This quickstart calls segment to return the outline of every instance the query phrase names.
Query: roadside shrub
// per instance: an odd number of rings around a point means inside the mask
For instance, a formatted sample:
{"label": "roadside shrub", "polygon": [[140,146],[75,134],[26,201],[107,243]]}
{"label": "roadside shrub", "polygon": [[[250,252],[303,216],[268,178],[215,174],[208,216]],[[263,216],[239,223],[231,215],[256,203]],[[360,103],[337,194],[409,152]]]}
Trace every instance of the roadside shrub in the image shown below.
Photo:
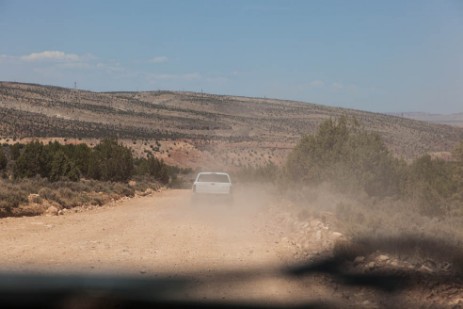
{"label": "roadside shrub", "polygon": [[[114,199],[118,199],[125,196],[131,197],[135,195],[135,188],[130,187],[127,183],[115,182],[105,182],[94,180],[82,180],[78,182],[60,180],[55,182],[51,182],[45,178],[37,177],[32,178],[20,179],[13,180],[0,180],[0,217],[9,216],[38,215],[47,209],[47,201],[65,208],[71,208],[84,205],[102,205]],[[160,184],[155,179],[147,177],[138,179],[136,186],[144,191],[148,188],[155,190],[159,189]],[[30,194],[38,194],[38,196],[32,196],[30,202],[38,204],[42,204],[44,207],[32,209],[28,207]]]}
{"label": "roadside shrub", "polygon": [[56,181],[62,179],[67,179],[73,181],[79,180],[80,176],[80,172],[72,160],[70,160],[63,150],[57,150],[52,156],[52,160],[50,164],[50,168],[49,179],[51,181]]}
{"label": "roadside shrub", "polygon": [[162,184],[151,176],[145,176],[136,176],[132,179],[135,181],[135,185],[133,187],[135,191],[139,191],[143,192],[147,190],[147,189],[151,189],[155,191],[159,190],[162,186]]}
{"label": "roadside shrub", "polygon": [[335,120],[329,119],[321,124],[316,134],[304,136],[289,155],[285,167],[285,177],[295,183],[314,185],[327,181],[338,185],[339,189],[362,189],[372,196],[387,196],[400,194],[402,181],[401,168],[404,164],[392,157],[378,134],[366,131],[354,120],[348,120],[345,116]]}
{"label": "roadside shrub", "polygon": [[106,194],[112,193],[112,189],[111,184],[110,182],[104,182],[92,180],[90,182],[89,180],[89,185],[92,187],[94,192],[99,192],[108,193]]}
{"label": "roadside shrub", "polygon": [[148,175],[153,177],[157,180],[163,184],[167,184],[169,181],[169,169],[162,159],[160,160],[155,157],[149,152],[147,158],[139,158],[134,160],[135,170],[136,175],[144,176]]}
{"label": "roadside shrub", "polygon": [[49,165],[50,159],[49,154],[42,143],[37,141],[35,141],[28,144],[26,144],[23,151],[17,160],[15,161],[14,172],[15,177],[25,178],[26,177],[33,177],[39,175],[42,177],[49,177]]}
{"label": "roadside shrub", "polygon": [[14,186],[10,186],[3,184],[2,188],[0,188],[0,216],[4,216],[9,214],[13,209],[19,207],[20,204],[27,202],[27,195],[24,191],[19,188],[15,188]]}
{"label": "roadside shrub", "polygon": [[32,203],[41,204],[43,203],[43,201],[42,197],[38,196],[33,196],[35,197],[32,197],[31,201]]}
{"label": "roadside shrub", "polygon": [[162,184],[168,184],[171,176],[187,172],[192,169],[184,169],[174,166],[168,166],[162,159],[158,159],[149,152],[147,157],[134,159],[131,149],[120,144],[114,139],[104,139],[93,148],[83,144],[74,145],[70,144],[63,145],[55,141],[45,145],[41,142],[37,141],[25,144],[6,145],[0,151],[0,170],[5,178],[10,175],[18,179],[38,177],[46,178],[51,182],[68,181],[76,182],[82,178],[104,181],[119,181],[124,182],[136,175],[153,177]]}
{"label": "roadside shrub", "polygon": [[105,139],[98,144],[93,150],[90,157],[89,166],[89,176],[94,179],[106,181],[127,181],[132,176],[134,167],[133,164],[133,157],[130,149],[117,143],[117,141],[113,139]]}
{"label": "roadside shrub", "polygon": [[124,183],[114,183],[112,190],[115,193],[120,196],[126,196],[133,197],[135,193],[135,192],[134,188],[133,188],[128,185]]}
{"label": "roadside shrub", "polygon": [[58,191],[60,196],[65,199],[68,200],[73,198],[78,192],[73,191],[69,188],[65,187],[64,188],[60,188]]}
{"label": "roadside shrub", "polygon": [[447,162],[439,159],[432,159],[429,155],[425,155],[414,161],[410,166],[408,172],[408,177],[406,185],[406,195],[415,202],[419,211],[428,215],[442,215],[448,210],[447,207],[454,195],[463,190],[459,187],[458,183],[455,179],[455,164],[451,162]]}
{"label": "roadside shrub", "polygon": [[105,204],[106,200],[101,196],[96,195],[92,195],[89,201],[90,205],[99,206],[101,206]]}
{"label": "roadside shrub", "polygon": [[51,201],[55,201],[59,199],[57,192],[47,187],[44,187],[38,191],[39,196],[40,196],[45,199]]}
{"label": "roadside shrub", "polygon": [[38,193],[40,189],[41,189],[49,185],[48,179],[39,177],[34,177],[32,178],[23,179],[19,180],[16,180],[12,182],[8,182],[9,184],[13,186],[20,187],[21,189],[29,194],[32,193]]}
{"label": "roadside shrub", "polygon": [[70,160],[78,171],[79,171],[81,176],[88,176],[89,164],[91,157],[91,153],[92,149],[85,144],[80,144],[76,145],[65,145],[63,149],[66,155]]}

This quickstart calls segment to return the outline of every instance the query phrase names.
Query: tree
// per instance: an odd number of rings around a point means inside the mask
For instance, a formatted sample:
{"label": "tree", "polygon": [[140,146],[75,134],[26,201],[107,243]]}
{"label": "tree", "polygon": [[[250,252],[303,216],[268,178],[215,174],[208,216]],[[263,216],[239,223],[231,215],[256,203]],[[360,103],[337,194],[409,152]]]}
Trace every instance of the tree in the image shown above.
{"label": "tree", "polygon": [[2,170],[6,168],[8,162],[7,158],[4,153],[3,149],[4,148],[0,146],[0,170]]}
{"label": "tree", "polygon": [[97,180],[114,181],[126,181],[133,175],[133,157],[129,148],[121,145],[114,139],[104,139],[91,152],[89,164],[89,176]]}
{"label": "tree", "polygon": [[32,142],[24,146],[24,150],[19,157],[15,162],[14,171],[14,175],[21,178],[28,177],[34,177],[37,175],[44,177],[49,177],[49,165],[50,159],[49,154],[42,143],[37,141]]}
{"label": "tree", "polygon": [[155,157],[150,153],[149,153],[147,158],[140,158],[135,161],[136,170],[136,174],[141,175],[148,175],[153,177],[157,180],[166,185],[169,181],[169,174],[168,167],[161,158],[161,161]]}
{"label": "tree", "polygon": [[454,181],[452,164],[439,159],[433,159],[428,155],[424,155],[413,162],[409,168],[406,190],[407,194],[410,198],[418,203],[420,209],[424,214],[431,215],[438,215],[444,212],[448,202],[454,193],[458,192],[458,183]]}
{"label": "tree", "polygon": [[402,171],[405,167],[405,163],[393,158],[379,135],[380,134],[367,132],[363,130],[360,130],[350,134],[343,151],[344,155],[345,168],[368,194],[374,196],[386,196],[397,195],[401,193],[402,184],[404,180]]}
{"label": "tree", "polygon": [[359,187],[365,190],[368,194],[373,196],[394,195],[399,193],[401,178],[399,172],[400,162],[392,157],[378,134],[373,132],[368,132],[359,126],[356,120],[350,120],[343,116],[337,120],[329,119],[321,123],[316,134],[304,136],[289,155],[285,167],[286,177],[296,182],[308,184],[317,184],[327,180],[344,188]]}
{"label": "tree", "polygon": [[16,160],[18,159],[21,153],[21,149],[25,146],[22,144],[16,143],[10,146],[11,160],[15,161]]}
{"label": "tree", "polygon": [[64,146],[64,151],[67,157],[73,162],[75,166],[80,172],[81,176],[88,176],[89,165],[90,161],[91,153],[91,148],[85,144],[81,144],[75,145],[70,144]]}
{"label": "tree", "polygon": [[52,158],[50,171],[49,178],[50,181],[56,181],[64,178],[73,181],[79,180],[80,176],[80,172],[74,163],[74,162],[69,159],[63,150],[59,150],[55,152]]}

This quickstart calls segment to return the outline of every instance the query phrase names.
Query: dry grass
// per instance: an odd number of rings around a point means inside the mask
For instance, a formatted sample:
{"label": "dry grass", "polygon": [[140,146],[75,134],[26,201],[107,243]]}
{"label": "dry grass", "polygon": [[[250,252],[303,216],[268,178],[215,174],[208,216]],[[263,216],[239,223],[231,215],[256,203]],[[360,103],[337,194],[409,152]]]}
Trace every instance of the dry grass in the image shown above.
{"label": "dry grass", "polygon": [[[399,117],[290,101],[178,92],[141,92],[99,93],[46,86],[1,82],[0,87],[0,132],[4,142],[33,137],[46,139],[59,138],[66,142],[79,141],[91,144],[97,139],[116,135],[139,154],[146,150],[153,151],[165,159],[167,163],[180,166],[199,167],[209,164],[236,167],[247,165],[263,165],[269,160],[279,165],[303,134],[314,133],[320,123],[330,117],[345,115],[356,118],[369,131],[378,132],[386,142],[390,150],[397,156],[411,159],[429,152],[450,151],[463,137],[463,128],[431,124]],[[172,145],[180,141],[183,145]]]}
{"label": "dry grass", "polygon": [[0,217],[15,216],[27,216],[43,214],[49,206],[54,206],[58,209],[70,209],[75,207],[92,205],[96,206],[100,206],[123,197],[132,197],[136,195],[142,195],[148,189],[155,191],[160,189],[160,184],[152,179],[146,178],[140,178],[133,182],[136,186],[132,186],[127,183],[111,182],[106,182],[91,180],[82,180],[78,182],[61,181],[55,182],[50,182],[45,179],[36,178],[13,181],[4,179],[0,180]]}
{"label": "dry grass", "polygon": [[335,249],[335,254],[352,261],[356,256],[363,256],[380,251],[414,262],[430,259],[437,261],[453,262],[456,267],[463,266],[460,259],[462,254],[463,238],[463,214],[455,215],[455,212],[446,214],[439,217],[430,217],[418,213],[419,205],[414,205],[399,199],[382,199],[372,198],[361,192],[346,192],[340,193],[327,183],[317,187],[307,188],[293,192],[287,191],[286,194],[293,204],[298,205],[302,217],[316,217],[326,222],[332,227],[345,235],[348,241],[340,242]]}

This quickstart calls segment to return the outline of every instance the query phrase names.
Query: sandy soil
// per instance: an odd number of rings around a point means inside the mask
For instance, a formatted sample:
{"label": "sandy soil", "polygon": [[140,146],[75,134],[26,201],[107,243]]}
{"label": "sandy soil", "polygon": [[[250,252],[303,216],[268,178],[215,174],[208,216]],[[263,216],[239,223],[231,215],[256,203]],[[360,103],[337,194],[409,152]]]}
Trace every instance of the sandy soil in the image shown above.
{"label": "sandy soil", "polygon": [[194,288],[174,296],[204,299],[280,302],[300,302],[321,297],[327,293],[323,288],[314,286],[313,282],[303,282],[286,278],[279,271],[293,260],[294,250],[281,241],[281,236],[286,234],[285,224],[276,225],[268,210],[272,203],[270,199],[258,194],[241,195],[237,197],[233,207],[211,204],[195,206],[190,204],[190,192],[183,190],[168,190],[153,196],[129,200],[118,204],[78,213],[68,213],[62,216],[46,216],[22,218],[8,218],[0,220],[1,238],[0,271],[31,274],[96,274],[152,277],[161,276],[176,277],[188,275],[194,277],[197,283]]}
{"label": "sandy soil", "polygon": [[[342,286],[331,277],[316,273],[297,278],[286,271],[297,262],[315,260],[333,248],[335,238],[340,235],[317,219],[306,218],[301,222],[295,222],[297,216],[276,197],[260,189],[238,192],[233,207],[211,203],[194,207],[190,202],[190,192],[186,190],[169,190],[146,197],[133,199],[81,212],[69,212],[64,215],[0,219],[0,302],[2,298],[1,292],[12,288],[20,288],[25,283],[13,276],[36,276],[35,287],[42,288],[51,282],[56,286],[70,281],[60,281],[61,276],[71,277],[71,286],[76,287],[76,280],[88,289],[111,286],[112,290],[119,284],[131,296],[139,281],[117,281],[121,278],[163,280],[155,289],[159,295],[168,283],[174,286],[161,296],[168,299],[250,303],[268,305],[307,305],[317,307],[321,304],[335,304],[342,307],[386,308],[392,305],[411,307],[418,302],[423,307],[445,307],[450,304],[458,307],[463,304],[460,286],[441,284],[409,292],[385,293],[359,287]],[[82,303],[66,305],[61,307],[81,307]],[[377,266],[383,264],[375,260]]]}

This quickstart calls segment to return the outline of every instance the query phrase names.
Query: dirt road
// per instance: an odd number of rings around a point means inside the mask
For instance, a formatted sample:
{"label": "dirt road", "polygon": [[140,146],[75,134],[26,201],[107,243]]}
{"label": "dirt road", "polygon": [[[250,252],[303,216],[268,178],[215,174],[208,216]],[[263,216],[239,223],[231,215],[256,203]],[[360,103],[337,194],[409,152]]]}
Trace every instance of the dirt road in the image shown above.
{"label": "dirt road", "polygon": [[[387,308],[392,307],[444,307],[463,303],[460,285],[456,284],[455,277],[446,277],[422,267],[417,269],[417,276],[403,271],[414,272],[407,264],[392,271],[392,276],[381,277],[381,272],[403,262],[377,253],[366,257],[365,261],[353,265],[354,272],[345,272],[328,264],[319,264],[317,270],[301,277],[289,274],[286,268],[302,258],[310,265],[331,252],[336,238],[340,235],[319,220],[308,217],[298,221],[298,213],[294,213],[274,194],[268,194],[261,189],[238,192],[234,206],[211,204],[193,206],[190,202],[190,192],[186,190],[169,190],[146,197],[136,198],[89,210],[76,212],[70,211],[64,215],[0,219],[0,304],[5,290],[21,288],[25,281],[10,281],[18,275],[36,275],[35,288],[40,289],[53,281],[55,287],[63,282],[59,278],[64,275],[72,278],[64,283],[87,287],[110,286],[112,293],[122,277],[140,280],[167,280],[167,284],[187,279],[188,286],[174,284],[167,294],[163,292],[166,284],[162,283],[151,290],[169,299],[229,302],[254,302],[265,305],[307,305],[334,304],[339,307]],[[358,280],[370,280],[370,287],[352,285],[352,274],[363,276]],[[404,273],[410,289],[401,291],[401,280],[397,273]],[[122,281],[122,290],[132,297],[134,287]],[[393,280],[393,287],[386,285],[386,291],[376,284]],[[371,273],[372,269],[378,269],[379,273]],[[91,278],[104,278],[97,282]],[[73,307],[82,307],[80,302]],[[410,284],[415,279],[417,284]]]}
{"label": "dirt road", "polygon": [[[222,205],[200,205],[195,207],[190,204],[190,192],[183,190],[169,190],[147,197],[137,198],[91,210],[78,213],[67,213],[61,216],[46,216],[22,218],[8,218],[0,220],[0,245],[2,249],[0,256],[1,271],[40,274],[92,274],[131,275],[148,277],[194,275],[198,281],[196,288],[187,292],[183,296],[195,298],[225,299],[274,302],[297,302],[322,297],[328,292],[311,283],[288,279],[278,273],[278,269],[287,265],[293,260],[294,250],[288,245],[286,225],[277,223],[268,210],[273,203],[271,197],[254,192],[238,195],[232,208]],[[233,275],[224,281],[211,280],[217,273],[238,272],[242,275]],[[252,276],[241,276],[248,271]]]}
{"label": "dirt road", "polygon": [[9,270],[28,271],[103,271],[136,272],[189,272],[203,269],[212,270],[221,270],[225,268],[265,266],[279,262],[279,252],[274,250],[275,242],[262,232],[263,219],[258,212],[261,205],[254,205],[254,209],[230,208],[220,205],[200,205],[194,208],[189,202],[189,192],[180,190],[171,190],[152,196],[128,200],[113,207],[109,206],[79,213],[69,213],[63,216],[45,216],[25,218],[8,218],[0,221],[2,233],[0,244],[3,250],[0,259],[1,265]]}

